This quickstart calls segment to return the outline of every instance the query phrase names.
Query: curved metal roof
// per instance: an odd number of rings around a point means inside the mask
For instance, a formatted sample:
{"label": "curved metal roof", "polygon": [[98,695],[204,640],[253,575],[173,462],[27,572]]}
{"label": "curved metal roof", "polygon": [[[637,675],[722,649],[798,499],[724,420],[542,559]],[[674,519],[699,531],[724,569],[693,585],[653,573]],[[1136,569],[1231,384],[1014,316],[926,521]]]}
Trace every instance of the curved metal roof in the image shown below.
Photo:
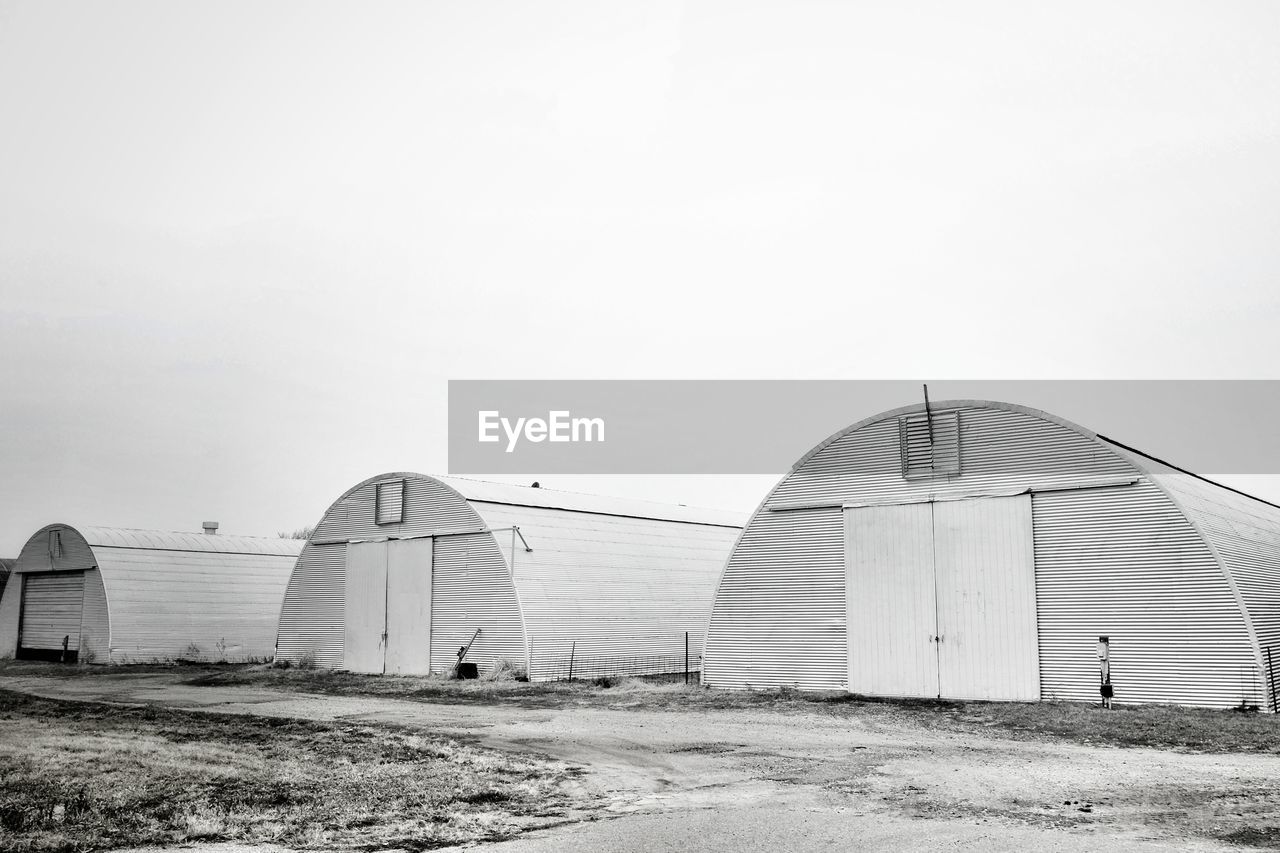
{"label": "curved metal roof", "polygon": [[452,488],[469,501],[527,507],[537,507],[635,518],[660,520],[741,528],[748,518],[745,513],[574,492],[499,483],[448,476],[433,477]]}
{"label": "curved metal roof", "polygon": [[254,554],[296,557],[305,545],[305,540],[281,538],[241,536],[107,527],[88,526],[73,528],[79,531],[89,545],[95,547],[131,548],[156,550],[237,554]]}

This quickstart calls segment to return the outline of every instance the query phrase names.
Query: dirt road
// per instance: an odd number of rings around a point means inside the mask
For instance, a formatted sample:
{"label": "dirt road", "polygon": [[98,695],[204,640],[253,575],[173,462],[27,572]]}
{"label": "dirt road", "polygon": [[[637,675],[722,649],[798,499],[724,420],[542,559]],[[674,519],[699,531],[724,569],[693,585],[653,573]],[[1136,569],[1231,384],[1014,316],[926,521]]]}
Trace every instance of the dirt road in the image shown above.
{"label": "dirt road", "polygon": [[765,711],[626,711],[603,709],[536,710],[511,705],[433,704],[395,699],[309,695],[241,686],[183,685],[181,674],[122,674],[87,678],[0,677],[0,686],[48,697],[145,703],[229,713],[394,723],[467,738],[498,749],[535,751],[582,765],[587,771],[581,782],[594,805],[575,822],[493,846],[498,853],[538,851],[638,851],[973,850],[977,851],[1240,850],[1239,844],[1280,847],[1280,756],[1199,754],[1010,740],[994,735],[940,732],[890,720]]}

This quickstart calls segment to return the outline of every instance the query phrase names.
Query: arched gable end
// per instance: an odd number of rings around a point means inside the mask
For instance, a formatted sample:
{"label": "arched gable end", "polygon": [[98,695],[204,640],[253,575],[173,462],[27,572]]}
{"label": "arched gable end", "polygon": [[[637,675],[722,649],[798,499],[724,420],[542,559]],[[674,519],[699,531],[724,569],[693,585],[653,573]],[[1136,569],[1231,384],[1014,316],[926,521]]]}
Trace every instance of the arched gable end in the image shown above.
{"label": "arched gable end", "polygon": [[[1256,643],[1227,573],[1179,502],[1158,482],[1140,455],[1124,453],[1084,428],[1042,412],[1006,403],[965,400],[904,407],[868,418],[826,439],[803,457],[760,504],[728,560],[715,601],[708,640],[706,682],[714,686],[739,687],[789,684],[818,689],[849,688],[851,659],[856,670],[858,650],[849,646],[845,515],[855,507],[1029,495],[1034,536],[1035,606],[1041,696],[1092,701],[1098,694],[1097,637],[1111,636],[1118,700],[1227,706],[1258,698]],[[933,442],[919,439],[932,428]]]}
{"label": "arched gable end", "polygon": [[295,566],[281,610],[276,658],[296,663],[308,663],[329,668],[346,668],[347,603],[348,549],[362,542],[430,540],[430,629],[429,666],[415,665],[412,670],[446,672],[454,665],[458,648],[476,638],[467,659],[488,670],[504,659],[522,665],[525,659],[524,629],[520,606],[505,558],[483,519],[455,489],[435,478],[410,472],[392,472],[367,479],[344,492],[325,513]]}

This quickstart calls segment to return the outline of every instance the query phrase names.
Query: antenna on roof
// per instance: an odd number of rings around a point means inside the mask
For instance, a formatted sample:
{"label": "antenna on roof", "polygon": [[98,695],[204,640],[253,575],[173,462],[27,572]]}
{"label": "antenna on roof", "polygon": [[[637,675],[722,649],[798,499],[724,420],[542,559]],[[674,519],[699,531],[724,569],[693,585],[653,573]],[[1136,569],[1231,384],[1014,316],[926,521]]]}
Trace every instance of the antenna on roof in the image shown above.
{"label": "antenna on roof", "polygon": [[934,443],[934,429],[931,412],[929,404],[928,389],[927,384],[923,384],[924,406],[928,426],[929,440],[931,449]]}

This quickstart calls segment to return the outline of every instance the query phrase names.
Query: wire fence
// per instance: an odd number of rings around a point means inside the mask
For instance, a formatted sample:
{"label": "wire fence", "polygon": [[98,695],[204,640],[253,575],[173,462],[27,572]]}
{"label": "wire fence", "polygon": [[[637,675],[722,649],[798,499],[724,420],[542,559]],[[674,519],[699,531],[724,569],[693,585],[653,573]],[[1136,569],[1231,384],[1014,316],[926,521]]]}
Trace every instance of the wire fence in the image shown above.
{"label": "wire fence", "polygon": [[697,683],[701,668],[701,656],[692,653],[686,658],[684,654],[670,655],[634,655],[580,656],[572,652],[568,655],[538,659],[535,664],[538,679],[552,681],[585,680],[607,677],[669,675],[683,676],[689,683]]}

